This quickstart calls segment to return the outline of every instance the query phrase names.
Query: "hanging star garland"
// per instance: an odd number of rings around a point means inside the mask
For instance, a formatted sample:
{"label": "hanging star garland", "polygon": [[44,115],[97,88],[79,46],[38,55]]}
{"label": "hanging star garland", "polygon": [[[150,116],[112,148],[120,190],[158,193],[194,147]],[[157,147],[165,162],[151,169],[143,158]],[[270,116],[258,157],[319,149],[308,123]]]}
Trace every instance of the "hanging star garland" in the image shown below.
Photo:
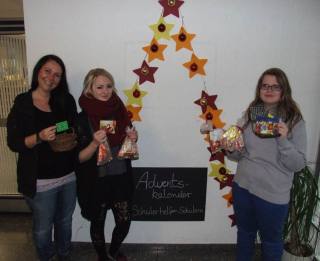
{"label": "hanging star garland", "polygon": [[236,219],[235,214],[230,215],[228,216],[232,221],[231,227],[235,226],[236,224]]}
{"label": "hanging star garland", "polygon": [[215,104],[215,100],[217,99],[217,95],[209,95],[204,91],[202,91],[201,96],[202,97],[195,101],[194,102],[194,103],[200,106],[201,106],[202,112],[205,113],[207,109],[207,106],[209,106],[214,109],[218,109],[217,108]]}
{"label": "hanging star garland", "polygon": [[170,32],[174,26],[173,24],[166,23],[163,17],[161,16],[156,24],[153,24],[149,26],[150,28],[154,33],[154,37],[156,40],[163,39],[169,40],[171,39],[170,34]]}
{"label": "hanging star garland", "polygon": [[216,128],[224,128],[222,127],[226,124],[220,120],[220,117],[219,117],[222,112],[222,110],[220,109],[216,110],[211,108],[212,107],[207,107],[207,108],[206,112],[200,115],[200,119],[201,118],[206,121],[211,121],[213,127]]}
{"label": "hanging star garland", "polygon": [[215,179],[216,181],[220,183],[220,190],[221,190],[226,187],[229,186],[227,187],[232,187],[232,183],[234,176],[233,174],[224,174],[222,179],[216,178]]}
{"label": "hanging star garland", "polygon": [[163,52],[167,47],[168,45],[163,44],[159,44],[157,40],[154,37],[149,45],[142,48],[147,54],[148,56],[148,61],[149,63],[155,59],[158,59],[164,61],[164,57]]}
{"label": "hanging star garland", "polygon": [[137,82],[131,87],[133,88],[124,90],[125,95],[129,98],[128,99],[127,104],[130,105],[134,104],[139,106],[142,107],[142,99],[147,93],[146,91],[142,91],[140,88],[139,84]]}
{"label": "hanging star garland", "polygon": [[126,107],[128,114],[128,116],[131,121],[131,122],[136,121],[141,121],[141,119],[139,115],[139,113],[141,109],[141,107],[135,107],[131,105],[127,105]]}
{"label": "hanging star garland", "polygon": [[191,45],[191,42],[196,35],[197,34],[191,34],[187,32],[183,26],[180,29],[179,33],[171,36],[172,38],[176,43],[176,51],[177,51],[183,48],[188,49],[188,50],[193,51],[193,49]]}
{"label": "hanging star garland", "polygon": [[230,174],[230,170],[228,170],[224,164],[220,163],[216,164],[216,163],[210,163],[212,170],[209,174],[210,177],[217,178],[220,180],[223,180],[225,174]]}
{"label": "hanging star garland", "polygon": [[226,201],[227,199],[227,207],[229,208],[233,203],[232,191],[230,189],[229,193],[226,194],[222,196]]}
{"label": "hanging star garland", "polygon": [[206,75],[204,68],[204,66],[207,62],[207,59],[200,59],[194,54],[193,53],[190,61],[183,64],[183,66],[187,68],[189,71],[189,78],[191,78],[195,75],[198,74],[202,75]]}
{"label": "hanging star garland", "polygon": [[177,17],[179,17],[179,10],[180,6],[184,3],[184,1],[178,0],[160,0],[158,1],[163,8],[163,17],[167,17],[166,16],[171,14]]}
{"label": "hanging star garland", "polygon": [[219,161],[224,164],[224,159],[225,155],[224,152],[220,151],[216,152],[217,153],[212,153],[211,147],[207,147],[207,149],[208,149],[210,153],[210,157],[209,161],[215,161],[215,160]]}
{"label": "hanging star garland", "polygon": [[140,68],[133,70],[133,72],[137,74],[139,77],[139,83],[140,85],[147,81],[154,83],[155,82],[154,77],[154,73],[157,71],[158,67],[151,67],[146,63],[148,62],[144,61],[143,62]]}

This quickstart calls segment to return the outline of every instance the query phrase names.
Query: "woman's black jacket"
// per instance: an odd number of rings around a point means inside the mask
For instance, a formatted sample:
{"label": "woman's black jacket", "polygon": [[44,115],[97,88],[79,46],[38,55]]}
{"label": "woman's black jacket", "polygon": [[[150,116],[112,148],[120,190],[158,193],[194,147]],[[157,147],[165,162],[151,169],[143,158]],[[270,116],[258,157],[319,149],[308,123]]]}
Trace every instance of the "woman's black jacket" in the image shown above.
{"label": "woman's black jacket", "polygon": [[[30,149],[25,144],[25,137],[36,133],[35,112],[32,97],[32,90],[18,95],[15,100],[7,119],[7,143],[9,148],[14,152],[18,152],[17,174],[18,191],[24,195],[33,198],[36,192],[36,182],[38,174],[38,151],[37,146]],[[77,109],[75,101],[71,94],[67,94],[66,99],[66,117],[70,125],[73,126],[77,116]]]}
{"label": "woman's black jacket", "polygon": [[[89,160],[82,163],[78,164],[76,168],[77,184],[77,192],[78,202],[81,209],[81,213],[83,217],[90,221],[96,214],[96,206],[99,202],[95,202],[94,192],[96,188],[97,180],[98,176],[97,157],[96,152]],[[90,144],[93,138],[93,132],[86,113],[82,111],[79,113],[77,125],[78,145],[79,152]],[[131,160],[127,160],[127,169],[128,175],[132,175]]]}

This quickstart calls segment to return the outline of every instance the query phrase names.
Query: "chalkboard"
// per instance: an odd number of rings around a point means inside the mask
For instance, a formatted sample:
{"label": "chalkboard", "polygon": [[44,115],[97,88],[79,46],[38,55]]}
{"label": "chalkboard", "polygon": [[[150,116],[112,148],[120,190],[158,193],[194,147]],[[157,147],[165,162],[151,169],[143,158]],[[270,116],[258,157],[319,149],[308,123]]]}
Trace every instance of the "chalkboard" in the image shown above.
{"label": "chalkboard", "polygon": [[141,221],[203,221],[205,217],[206,189],[207,185],[207,168],[133,168],[134,181],[135,187],[135,194],[133,204],[132,220]]}

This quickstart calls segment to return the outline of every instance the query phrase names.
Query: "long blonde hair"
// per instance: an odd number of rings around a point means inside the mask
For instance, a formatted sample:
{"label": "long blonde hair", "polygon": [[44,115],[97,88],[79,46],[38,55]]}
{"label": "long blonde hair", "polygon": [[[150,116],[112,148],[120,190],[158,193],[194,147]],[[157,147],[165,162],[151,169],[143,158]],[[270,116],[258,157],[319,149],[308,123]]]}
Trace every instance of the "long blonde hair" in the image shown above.
{"label": "long blonde hair", "polygon": [[85,77],[83,84],[83,89],[82,94],[89,98],[91,98],[93,97],[92,92],[92,86],[95,80],[98,76],[104,76],[110,80],[112,84],[112,88],[114,92],[117,92],[115,85],[114,79],[111,73],[110,73],[106,70],[102,68],[96,68],[91,70],[90,70]]}

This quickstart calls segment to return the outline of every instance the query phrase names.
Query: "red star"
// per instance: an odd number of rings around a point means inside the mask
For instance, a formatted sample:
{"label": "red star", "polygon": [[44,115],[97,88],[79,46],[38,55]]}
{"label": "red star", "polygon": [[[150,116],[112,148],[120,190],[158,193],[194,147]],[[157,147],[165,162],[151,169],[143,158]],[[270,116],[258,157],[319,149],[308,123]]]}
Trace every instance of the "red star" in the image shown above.
{"label": "red star", "polygon": [[232,183],[234,176],[233,174],[224,174],[223,176],[223,180],[221,180],[217,178],[214,179],[220,183],[220,190],[221,190],[226,187],[229,186],[227,187],[232,187]]}
{"label": "red star", "polygon": [[146,81],[149,81],[153,83],[155,82],[154,77],[154,73],[157,71],[158,67],[151,67],[145,62],[147,61],[143,61],[142,66],[139,68],[132,71],[137,74],[139,77],[139,83],[140,85]]}
{"label": "red star", "polygon": [[179,17],[179,10],[180,6],[184,3],[184,1],[178,0],[160,0],[158,1],[163,8],[163,17],[167,17],[166,16],[171,14],[177,17]]}
{"label": "red star", "polygon": [[217,108],[215,104],[215,100],[217,99],[217,95],[209,95],[204,91],[202,91],[201,96],[201,98],[193,102],[196,104],[200,106],[201,106],[202,112],[205,113],[208,105],[214,109],[218,109]]}
{"label": "red star", "polygon": [[223,164],[225,163],[225,156],[223,152],[218,152],[214,154],[213,154],[210,159],[210,161],[218,160],[219,161]]}
{"label": "red star", "polygon": [[230,215],[228,216],[232,221],[231,227],[235,226],[236,224],[236,219],[235,214]]}

